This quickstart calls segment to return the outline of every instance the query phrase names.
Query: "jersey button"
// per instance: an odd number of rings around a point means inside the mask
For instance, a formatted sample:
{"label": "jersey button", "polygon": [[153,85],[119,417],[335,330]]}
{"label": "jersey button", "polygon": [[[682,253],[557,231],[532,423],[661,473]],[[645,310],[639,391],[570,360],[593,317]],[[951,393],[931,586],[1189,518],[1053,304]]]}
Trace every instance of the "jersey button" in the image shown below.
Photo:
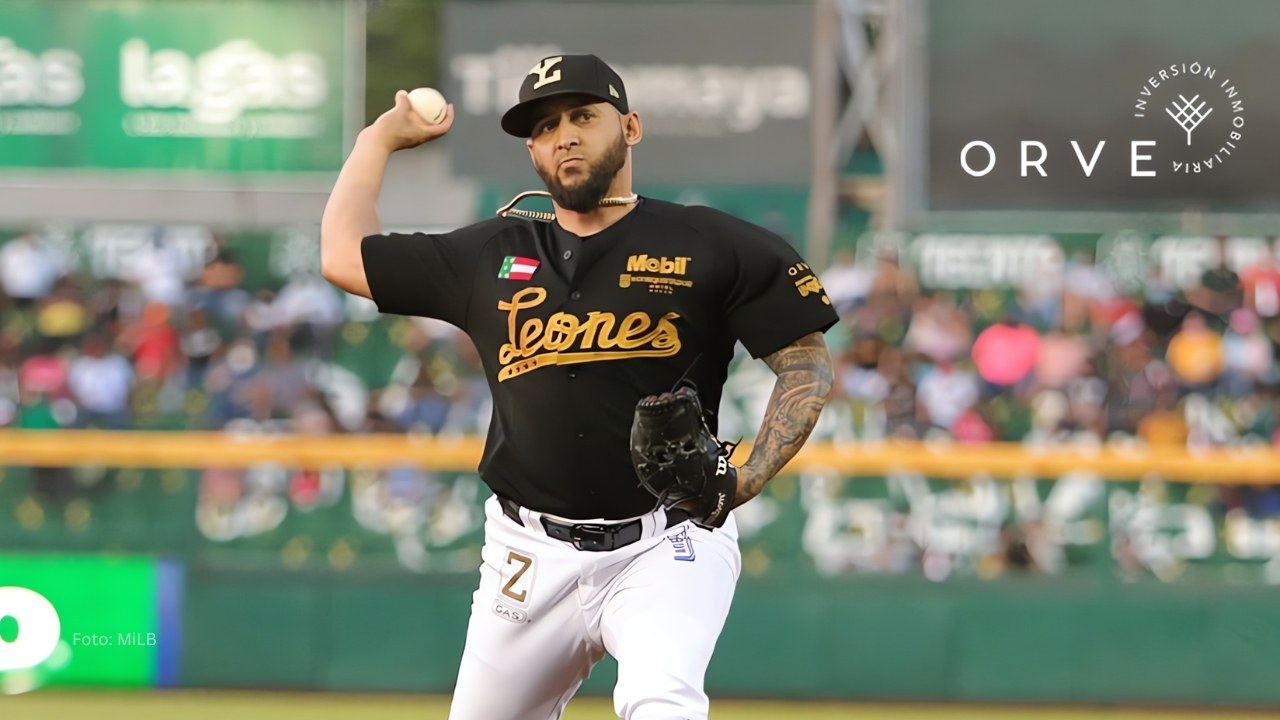
{"label": "jersey button", "polygon": [[568,378],[571,379],[576,379],[577,375],[576,371],[570,371],[568,374]]}
{"label": "jersey button", "polygon": [[570,293],[570,299],[575,301],[581,299],[581,293],[578,291],[574,291]]}
{"label": "jersey button", "polygon": [[580,433],[577,433],[577,438],[580,439],[584,439],[586,434],[582,432],[578,432]]}
{"label": "jersey button", "polygon": [[566,250],[563,254],[563,260],[567,260],[571,259],[573,254],[571,250]]}

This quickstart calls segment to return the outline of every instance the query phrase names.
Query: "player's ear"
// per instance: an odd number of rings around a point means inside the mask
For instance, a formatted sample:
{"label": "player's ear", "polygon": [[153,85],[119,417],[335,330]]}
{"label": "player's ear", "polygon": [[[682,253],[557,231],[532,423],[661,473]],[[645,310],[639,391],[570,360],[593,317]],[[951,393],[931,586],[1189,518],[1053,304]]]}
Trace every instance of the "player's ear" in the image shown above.
{"label": "player's ear", "polygon": [[643,127],[638,113],[632,111],[622,116],[622,127],[624,140],[628,146],[635,146],[640,142],[643,136]]}

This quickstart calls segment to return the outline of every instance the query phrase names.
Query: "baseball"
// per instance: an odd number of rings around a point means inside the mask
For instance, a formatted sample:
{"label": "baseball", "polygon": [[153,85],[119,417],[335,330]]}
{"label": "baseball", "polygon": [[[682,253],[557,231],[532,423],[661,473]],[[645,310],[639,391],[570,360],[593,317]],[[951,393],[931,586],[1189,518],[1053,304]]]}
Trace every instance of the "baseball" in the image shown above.
{"label": "baseball", "polygon": [[447,108],[447,102],[440,92],[432,88],[418,88],[411,91],[408,96],[408,100],[415,111],[430,124],[437,124],[444,120]]}

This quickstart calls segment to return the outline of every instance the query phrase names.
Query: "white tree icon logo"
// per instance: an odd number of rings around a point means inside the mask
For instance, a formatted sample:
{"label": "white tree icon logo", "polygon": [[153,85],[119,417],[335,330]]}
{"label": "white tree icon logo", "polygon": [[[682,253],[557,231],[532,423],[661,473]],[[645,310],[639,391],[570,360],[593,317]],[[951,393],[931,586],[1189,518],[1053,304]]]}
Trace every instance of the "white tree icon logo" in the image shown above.
{"label": "white tree icon logo", "polygon": [[1191,132],[1208,117],[1214,111],[1211,107],[1204,111],[1207,101],[1201,101],[1197,106],[1196,102],[1199,98],[1198,94],[1189,99],[1180,94],[1179,101],[1174,101],[1166,111],[1187,133],[1187,146],[1191,145]]}

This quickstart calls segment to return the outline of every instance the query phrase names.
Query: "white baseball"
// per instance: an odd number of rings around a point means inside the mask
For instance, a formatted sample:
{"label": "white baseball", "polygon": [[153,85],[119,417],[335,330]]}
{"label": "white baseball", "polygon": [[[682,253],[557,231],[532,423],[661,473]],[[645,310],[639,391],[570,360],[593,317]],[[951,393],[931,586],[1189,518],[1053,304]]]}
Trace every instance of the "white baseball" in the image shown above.
{"label": "white baseball", "polygon": [[425,120],[431,124],[438,124],[445,118],[447,107],[447,102],[442,94],[433,88],[416,88],[409,93],[408,99],[413,109]]}

